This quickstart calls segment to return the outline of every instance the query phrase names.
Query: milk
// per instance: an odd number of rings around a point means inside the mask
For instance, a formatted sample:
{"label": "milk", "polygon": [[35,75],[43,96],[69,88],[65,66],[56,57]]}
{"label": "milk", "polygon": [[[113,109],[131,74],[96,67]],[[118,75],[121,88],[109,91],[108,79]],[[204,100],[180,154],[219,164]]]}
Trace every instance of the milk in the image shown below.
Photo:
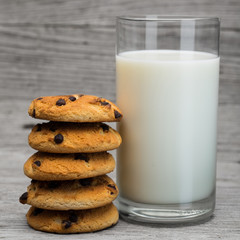
{"label": "milk", "polygon": [[216,133],[219,69],[219,58],[212,54],[200,52],[161,50],[126,51],[116,57],[117,75],[117,103],[125,116],[118,127],[124,142],[118,151],[117,168],[117,180],[120,191],[120,196],[135,202],[153,204],[169,204],[193,202],[209,197],[214,190],[215,186]]}

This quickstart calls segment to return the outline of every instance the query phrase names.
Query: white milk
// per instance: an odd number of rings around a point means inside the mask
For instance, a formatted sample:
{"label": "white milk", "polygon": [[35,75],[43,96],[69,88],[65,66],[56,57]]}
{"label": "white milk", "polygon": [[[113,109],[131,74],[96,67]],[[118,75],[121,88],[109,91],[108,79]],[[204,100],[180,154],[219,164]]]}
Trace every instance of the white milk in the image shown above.
{"label": "white milk", "polygon": [[126,52],[117,56],[117,102],[124,115],[123,121],[117,126],[123,139],[123,143],[118,152],[118,185],[120,189],[120,196],[133,201],[142,203],[157,204],[185,203],[199,200],[209,197],[215,186],[216,131],[218,95],[219,65],[219,58],[214,55],[202,52],[180,51],[147,50]]}

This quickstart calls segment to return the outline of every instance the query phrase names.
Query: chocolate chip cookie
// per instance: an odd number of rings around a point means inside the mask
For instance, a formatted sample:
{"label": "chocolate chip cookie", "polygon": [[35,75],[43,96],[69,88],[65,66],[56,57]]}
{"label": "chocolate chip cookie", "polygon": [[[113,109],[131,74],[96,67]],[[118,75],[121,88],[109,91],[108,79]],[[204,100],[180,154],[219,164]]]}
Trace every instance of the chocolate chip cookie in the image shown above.
{"label": "chocolate chip cookie", "polygon": [[47,96],[34,99],[31,104],[28,111],[29,115],[35,118],[49,120],[53,121],[74,122],[113,122],[120,121],[123,115],[119,108],[112,102],[104,98],[98,98],[100,97],[89,95],[76,94],[72,95],[52,96]]}
{"label": "chocolate chip cookie", "polygon": [[21,203],[25,204],[25,203],[39,208],[51,210],[78,210],[89,209],[98,207],[103,206],[110,203],[117,197],[118,193],[118,189],[115,183],[110,177],[105,175],[97,177],[77,180],[67,181],[48,181],[50,182],[32,180],[32,184],[28,186],[28,191],[21,196],[19,200]]}
{"label": "chocolate chip cookie", "polygon": [[111,150],[117,148],[121,143],[122,139],[118,132],[113,129],[107,125],[102,123],[78,123],[56,122],[47,122],[49,123],[38,124],[33,128],[29,136],[29,145],[33,148],[40,151],[54,153],[86,153],[99,152]]}
{"label": "chocolate chip cookie", "polygon": [[103,175],[110,172],[114,170],[115,166],[115,161],[111,154],[106,152],[94,153],[87,153],[65,154],[55,154],[51,153],[37,152],[28,159],[24,165],[24,171],[25,175],[32,179],[37,180],[45,181],[64,180],[72,180],[77,179],[88,178]]}
{"label": "chocolate chip cookie", "polygon": [[117,223],[119,217],[117,208],[111,203],[102,207],[87,210],[83,210],[75,211],[77,210],[65,211],[52,211],[41,209],[35,207],[31,207],[26,215],[28,224],[33,228],[40,231],[59,233],[70,233],[91,232],[101,230],[114,225]]}

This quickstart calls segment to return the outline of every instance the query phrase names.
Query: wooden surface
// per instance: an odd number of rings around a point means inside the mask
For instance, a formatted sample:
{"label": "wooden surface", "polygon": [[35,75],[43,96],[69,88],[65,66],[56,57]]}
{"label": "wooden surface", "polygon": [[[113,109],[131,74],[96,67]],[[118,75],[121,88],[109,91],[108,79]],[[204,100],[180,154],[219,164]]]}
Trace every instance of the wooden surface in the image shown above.
{"label": "wooden surface", "polygon": [[[106,239],[230,239],[235,240],[240,238],[240,67],[240,0],[147,0],[46,0],[0,0],[0,118],[1,122],[0,131],[1,136],[0,147],[0,239]],[[59,235],[37,232],[27,226],[25,216],[28,207],[18,204],[18,198],[25,190],[30,181],[24,175],[22,169],[23,164],[33,151],[27,144],[27,136],[30,130],[31,124],[38,122],[27,116],[27,109],[31,99],[38,96],[47,95],[78,93],[86,93],[100,95],[115,101],[115,71],[114,54],[115,32],[115,15],[129,15],[130,14],[209,15],[220,16],[222,21],[221,44],[221,66],[219,107],[218,142],[217,192],[217,203],[214,215],[210,221],[195,225],[177,225],[173,226],[155,225],[140,225],[119,221],[118,225],[107,230],[91,234],[73,235]]]}

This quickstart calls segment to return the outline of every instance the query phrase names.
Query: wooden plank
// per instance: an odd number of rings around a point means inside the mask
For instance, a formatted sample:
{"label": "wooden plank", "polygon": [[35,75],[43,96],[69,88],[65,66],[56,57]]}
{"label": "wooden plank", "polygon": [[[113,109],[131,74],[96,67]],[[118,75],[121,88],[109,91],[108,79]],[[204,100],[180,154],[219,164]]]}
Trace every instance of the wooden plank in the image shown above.
{"label": "wooden plank", "polygon": [[140,0],[136,1],[132,0],[80,0],[56,0],[52,1],[46,0],[37,1],[31,0],[0,0],[0,22],[17,23],[76,23],[87,23],[91,22],[100,25],[113,24],[113,19],[118,15],[154,14],[165,15],[205,15],[218,16],[223,18],[223,26],[233,27],[238,25],[239,19],[240,4],[238,0],[178,0],[174,1],[162,0],[149,0],[151,1]]}
{"label": "wooden plank", "polygon": [[[0,34],[2,37],[0,40],[0,76],[1,96],[6,96],[10,94],[14,91],[17,99],[23,97],[32,99],[33,96],[75,92],[95,94],[102,96],[104,95],[112,100],[115,98],[114,59],[114,36],[113,29],[109,32],[107,28],[105,31],[98,28],[88,28],[84,27],[79,29],[74,27],[43,27],[10,27],[12,28],[4,27],[0,28]],[[26,88],[30,90],[28,96],[23,92]]]}
{"label": "wooden plank", "polygon": [[[1,99],[14,93],[16,99],[29,99],[42,95],[54,95],[62,93],[70,94],[76,92],[88,93],[106,97],[114,101],[115,99],[115,67],[114,54],[115,36],[113,28],[94,26],[88,26],[82,25],[78,27],[74,26],[50,25],[26,26],[6,26],[0,25],[0,93]],[[220,104],[234,103],[239,104],[240,100],[239,89],[240,91],[240,82],[238,77],[240,73],[239,64],[240,48],[239,50],[240,32],[227,31],[222,34],[221,54],[222,53],[220,84]],[[24,94],[26,89],[28,89],[28,95]],[[231,41],[231,47],[227,44]]]}

